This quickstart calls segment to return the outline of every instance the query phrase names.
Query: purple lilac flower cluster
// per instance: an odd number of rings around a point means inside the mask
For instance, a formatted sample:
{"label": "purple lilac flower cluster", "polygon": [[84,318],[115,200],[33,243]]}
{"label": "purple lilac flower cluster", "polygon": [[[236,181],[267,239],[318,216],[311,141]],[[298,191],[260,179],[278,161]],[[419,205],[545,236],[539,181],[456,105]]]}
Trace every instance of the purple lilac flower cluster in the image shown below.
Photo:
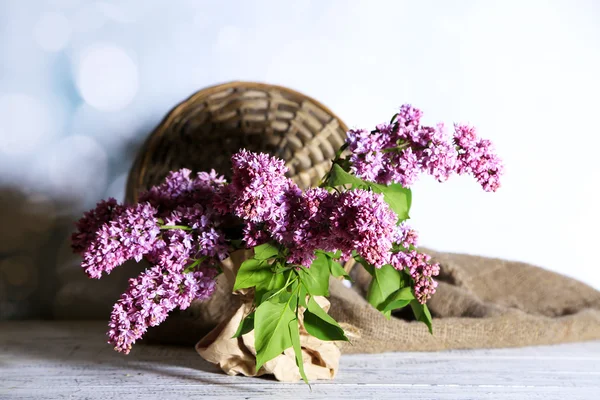
{"label": "purple lilac flower cluster", "polygon": [[118,204],[114,198],[110,198],[107,200],[103,200],[97,204],[96,208],[84,213],[84,215],[76,224],[76,230],[71,237],[72,249],[77,253],[83,253],[95,239],[98,230],[106,223],[113,219],[113,217],[121,214],[124,209],[124,206]]}
{"label": "purple lilac flower cluster", "polygon": [[[410,275],[416,299],[423,304],[435,293],[438,284],[434,279],[440,272],[439,265],[431,262],[431,257],[416,250],[418,234],[404,223],[397,225],[398,217],[385,200],[384,195],[361,189],[346,190],[315,188],[303,192],[286,174],[288,170],[284,161],[265,154],[242,150],[232,157],[233,176],[230,185],[214,171],[193,174],[186,168],[169,174],[163,183],[141,194],[137,205],[127,206],[118,204],[114,199],[100,202],[95,209],[85,213],[72,237],[72,249],[83,256],[82,266],[90,278],[99,278],[131,258],[139,262],[144,257],[152,266],[133,280],[113,308],[108,335],[116,350],[127,353],[148,328],[164,321],[172,309],[189,307],[193,300],[209,298],[214,291],[219,262],[228,256],[229,246],[240,238],[239,233],[227,238],[225,232],[239,232],[240,226],[247,248],[273,241],[283,246],[287,264],[310,267],[318,250],[341,253],[341,259],[346,260],[356,253],[376,269],[388,264]],[[373,131],[349,130],[346,144],[351,153],[349,160],[335,159],[336,163],[362,179],[387,185],[395,181],[408,188],[421,173],[427,173],[442,182],[453,174],[472,174],[486,191],[497,191],[503,167],[490,141],[478,137],[474,128],[464,125],[456,125],[453,139],[449,138],[442,124],[433,127],[421,125],[422,111],[404,104],[390,124],[378,124]]]}
{"label": "purple lilac flower cluster", "polygon": [[[156,210],[149,203],[142,203],[132,207],[120,207],[119,212],[113,212],[110,219],[97,228],[95,235],[87,244],[87,246],[81,246],[79,242],[74,249],[81,250],[83,258],[82,266],[90,278],[100,278],[103,272],[108,274],[116,267],[130,259],[141,260],[143,256],[151,252],[154,247],[160,232],[155,214]],[[96,214],[100,213],[106,205],[100,203],[96,210]]]}
{"label": "purple lilac flower cluster", "polygon": [[196,204],[212,204],[216,192],[225,185],[225,178],[214,171],[198,173],[194,179],[191,178],[191,171],[185,168],[177,171],[170,172],[163,183],[150,189],[139,196],[139,202],[147,202],[154,206],[159,212],[161,218],[169,215],[177,207],[193,206]]}
{"label": "purple lilac flower cluster", "polygon": [[406,270],[415,282],[413,287],[415,296],[420,303],[424,304],[435,292],[438,284],[433,277],[439,275],[440,269],[439,264],[435,263],[431,263],[431,258],[428,254],[420,253],[415,250],[418,240],[417,233],[404,223],[400,225],[395,238],[397,243],[404,247],[404,251],[400,251],[392,254],[390,263],[396,270]]}
{"label": "purple lilac flower cluster", "polygon": [[142,337],[148,327],[158,325],[166,319],[169,312],[178,307],[182,309],[188,308],[192,301],[197,299],[202,300],[206,299],[215,291],[215,277],[217,272],[213,267],[185,274],[166,271],[158,265],[147,270],[134,279],[130,279],[128,289],[114,305],[109,324],[109,343],[113,344],[117,350],[128,354],[136,340]]}
{"label": "purple lilac flower cluster", "polygon": [[478,138],[475,128],[467,125],[462,125],[456,124],[454,138],[458,151],[458,160],[456,172],[460,174],[472,174],[486,191],[496,191],[500,186],[500,178],[504,171],[502,162],[495,152],[493,144],[488,140]]}
{"label": "purple lilac flower cluster", "polygon": [[383,195],[363,190],[353,190],[342,193],[339,197],[339,204],[332,216],[332,224],[335,230],[339,250],[341,250],[343,256],[349,257],[354,250],[368,262],[378,268],[389,263],[394,236],[396,229],[397,215],[392,211],[384,200]]}
{"label": "purple lilac flower cluster", "polygon": [[170,311],[177,307],[185,310],[194,299],[206,299],[214,292],[217,270],[213,265],[229,255],[224,233],[220,229],[222,217],[214,208],[213,204],[217,191],[224,186],[224,178],[213,173],[200,173],[192,180],[190,171],[184,169],[170,174],[162,184],[141,195],[139,204],[131,206],[120,205],[113,199],[101,202],[77,223],[77,230],[72,237],[72,249],[83,256],[82,266],[90,278],[100,278],[103,273],[110,273],[113,269],[129,259],[139,261],[144,257],[154,266],[135,279],[130,280],[130,286],[114,307],[110,322],[109,341],[116,349],[127,353],[136,339],[140,338],[148,327],[161,323]]}
{"label": "purple lilac flower cluster", "polygon": [[294,182],[284,176],[287,169],[281,160],[262,154],[241,151],[232,157],[234,175],[232,181],[225,191],[225,198],[232,201],[223,200],[220,204],[229,204],[232,212],[238,217],[247,222],[245,241],[250,246],[262,243],[272,239],[286,246],[290,252],[288,262],[309,267],[315,257],[315,250],[335,251],[340,249],[345,257],[349,257],[354,250],[375,266],[379,267],[389,262],[390,251],[397,217],[384,200],[382,195],[363,190],[354,190],[341,193],[331,193],[319,188],[309,190],[303,193]]}
{"label": "purple lilac flower cluster", "polygon": [[501,161],[495,153],[491,142],[477,138],[474,129],[463,125],[455,125],[454,144],[449,138],[443,125],[439,124],[435,127],[421,125],[422,111],[409,105],[402,105],[393,123],[377,125],[374,131],[360,130],[349,130],[347,137],[347,144],[350,151],[351,172],[363,179],[383,184],[398,183],[405,187],[412,186],[420,173],[425,172],[441,182],[445,181],[454,173],[471,173],[486,191],[496,191],[499,186],[499,179],[503,171]]}
{"label": "purple lilac flower cluster", "polygon": [[397,227],[394,238],[394,242],[399,244],[406,249],[410,249],[412,247],[416,247],[418,243],[418,233],[404,222]]}

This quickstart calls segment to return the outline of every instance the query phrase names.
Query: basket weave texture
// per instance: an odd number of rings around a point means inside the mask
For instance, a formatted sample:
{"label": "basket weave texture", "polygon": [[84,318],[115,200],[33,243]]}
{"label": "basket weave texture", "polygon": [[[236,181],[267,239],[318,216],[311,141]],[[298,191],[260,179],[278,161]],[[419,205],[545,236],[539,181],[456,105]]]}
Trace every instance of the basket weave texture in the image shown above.
{"label": "basket weave texture", "polygon": [[141,191],[161,182],[169,171],[185,167],[195,171],[208,171],[212,169],[230,178],[230,156],[243,148],[251,151],[269,153],[285,160],[289,171],[287,175],[303,188],[314,185],[327,171],[337,150],[345,140],[346,125],[326,107],[314,99],[288,88],[267,84],[248,82],[230,82],[201,90],[174,108],[150,135],[140,150],[129,175],[126,194],[128,202],[135,202]]}

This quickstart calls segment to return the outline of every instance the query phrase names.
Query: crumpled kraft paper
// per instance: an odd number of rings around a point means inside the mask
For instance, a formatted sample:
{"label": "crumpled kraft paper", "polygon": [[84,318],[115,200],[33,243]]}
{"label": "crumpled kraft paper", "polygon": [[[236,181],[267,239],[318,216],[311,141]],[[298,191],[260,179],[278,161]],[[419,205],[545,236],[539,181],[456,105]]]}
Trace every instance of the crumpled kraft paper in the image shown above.
{"label": "crumpled kraft paper", "polygon": [[[264,364],[259,371],[256,371],[256,350],[254,346],[254,330],[238,338],[231,338],[237,330],[242,319],[251,311],[252,301],[248,301],[238,308],[230,318],[226,319],[196,344],[196,350],[204,359],[219,366],[223,371],[229,375],[241,374],[247,376],[259,376],[271,373],[277,380],[285,382],[294,382],[301,379],[295,359],[295,355],[292,348],[287,349],[280,355]],[[300,319],[300,340],[306,376],[309,380],[326,379],[333,379],[337,373],[341,353],[339,347],[333,342],[322,341],[308,334]],[[323,297],[315,297],[316,301],[325,311],[329,311],[329,301]]]}

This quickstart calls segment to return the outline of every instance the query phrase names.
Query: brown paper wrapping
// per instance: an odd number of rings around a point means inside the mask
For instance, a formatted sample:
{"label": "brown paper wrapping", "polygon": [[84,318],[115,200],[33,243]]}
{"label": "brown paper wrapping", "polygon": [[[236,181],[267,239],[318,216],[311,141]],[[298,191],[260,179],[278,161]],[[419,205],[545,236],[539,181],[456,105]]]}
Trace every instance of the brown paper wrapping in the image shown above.
{"label": "brown paper wrapping", "polygon": [[[251,312],[253,302],[249,300],[240,306],[230,318],[226,319],[196,344],[196,350],[204,359],[219,366],[223,371],[229,375],[261,376],[267,374],[273,375],[277,380],[285,382],[294,382],[301,379],[292,348],[285,350],[282,354],[267,362],[256,372],[256,350],[254,346],[254,330],[238,338],[231,338],[237,330],[242,319]],[[304,328],[302,320],[300,318],[300,340],[306,376],[309,380],[328,379],[333,379],[337,373],[341,353],[339,347],[333,342],[323,341],[308,334]],[[329,308],[329,301],[323,297],[315,297],[316,302],[327,312]]]}

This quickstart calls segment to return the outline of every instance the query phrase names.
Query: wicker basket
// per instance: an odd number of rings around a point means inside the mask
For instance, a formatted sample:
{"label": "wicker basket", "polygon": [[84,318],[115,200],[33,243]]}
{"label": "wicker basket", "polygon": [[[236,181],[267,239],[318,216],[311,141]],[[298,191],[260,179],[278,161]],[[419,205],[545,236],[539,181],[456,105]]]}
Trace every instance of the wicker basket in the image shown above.
{"label": "wicker basket", "polygon": [[174,108],[150,135],[140,150],[129,175],[126,194],[127,202],[136,202],[139,192],[162,181],[169,171],[185,167],[195,171],[214,169],[229,178],[230,172],[230,156],[242,148],[257,152],[265,152],[284,159],[289,169],[288,175],[304,188],[314,185],[324,174],[329,167],[335,152],[344,142],[347,129],[346,125],[326,107],[314,99],[285,87],[253,82],[230,82],[201,90]]}

